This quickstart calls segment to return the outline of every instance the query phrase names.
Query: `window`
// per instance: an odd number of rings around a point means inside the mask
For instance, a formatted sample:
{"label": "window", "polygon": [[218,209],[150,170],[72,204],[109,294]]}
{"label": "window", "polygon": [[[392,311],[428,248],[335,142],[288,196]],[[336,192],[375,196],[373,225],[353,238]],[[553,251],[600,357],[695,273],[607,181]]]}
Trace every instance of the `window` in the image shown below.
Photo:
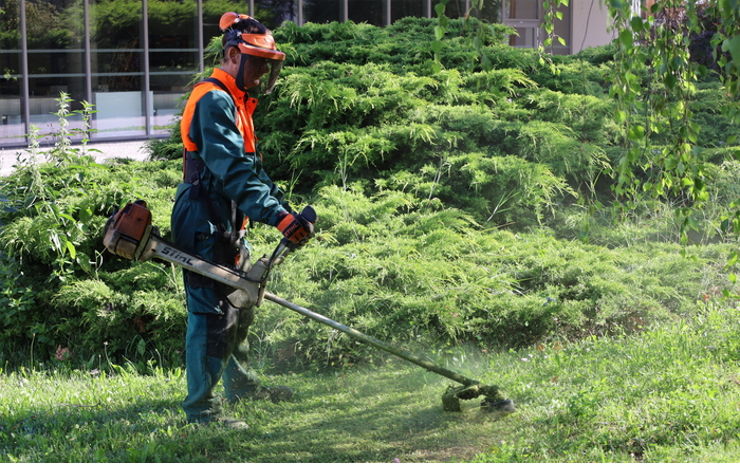
{"label": "window", "polygon": [[[28,59],[29,126],[37,126],[42,136],[41,142],[52,142],[50,134],[57,130],[57,117],[51,113],[57,112],[58,105],[56,101],[62,91],[66,93],[73,99],[71,110],[77,110],[81,108],[80,102],[86,99],[85,82],[85,58],[83,41],[84,35],[83,6],[80,1],[68,0],[26,0],[26,16]],[[68,118],[70,130],[82,129],[81,116],[73,115]]]}
{"label": "window", "polygon": [[21,103],[21,84],[22,80],[21,67],[21,56],[19,11],[17,2],[10,2],[0,13],[0,145],[17,145],[25,143],[25,127],[22,116]]}
{"label": "window", "polygon": [[425,17],[427,13],[426,10],[426,0],[392,0],[391,5],[391,21],[394,22],[399,19],[410,16],[415,17]]}
{"label": "window", "polygon": [[94,139],[145,135],[145,100],[143,92],[144,78],[143,67],[142,0],[90,0],[91,6],[90,40],[91,44],[91,80],[92,96],[96,111],[93,127],[96,131]]}
{"label": "window", "polygon": [[188,86],[199,67],[199,51],[197,41],[197,5],[195,1],[166,0],[148,1],[149,63],[149,89],[151,93],[151,133],[165,135],[169,133],[169,127],[174,121],[180,107],[183,95],[189,90]]}
{"label": "window", "polygon": [[335,21],[341,21],[343,16],[342,11],[343,0],[303,0],[304,20],[306,22],[323,23]]}
{"label": "window", "polygon": [[386,0],[348,0],[348,19],[357,23],[364,22],[378,26],[382,26],[386,25],[387,5]]}

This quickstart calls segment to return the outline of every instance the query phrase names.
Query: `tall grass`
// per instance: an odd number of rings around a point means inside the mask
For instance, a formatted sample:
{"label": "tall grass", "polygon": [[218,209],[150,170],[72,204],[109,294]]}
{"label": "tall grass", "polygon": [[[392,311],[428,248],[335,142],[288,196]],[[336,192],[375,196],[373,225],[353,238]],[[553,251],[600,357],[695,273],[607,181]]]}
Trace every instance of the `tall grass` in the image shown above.
{"label": "tall grass", "polygon": [[259,401],[225,407],[228,414],[245,419],[251,426],[246,433],[216,426],[199,427],[187,425],[177,406],[186,391],[183,371],[154,368],[145,376],[128,367],[90,371],[25,369],[0,373],[0,460],[8,462],[182,462],[205,461],[234,462],[465,462],[646,462],[679,461],[736,462],[740,456],[738,407],[740,346],[737,335],[740,327],[737,308],[708,304],[686,320],[632,336],[592,337],[574,343],[554,342],[516,351],[493,353],[456,349],[446,355],[447,365],[483,381],[500,385],[518,404],[518,412],[503,418],[480,412],[475,401],[463,402],[464,413],[444,413],[440,400],[447,381],[418,368],[396,363],[325,374],[308,373],[274,376],[268,380],[288,385],[299,391],[294,402],[277,404]]}

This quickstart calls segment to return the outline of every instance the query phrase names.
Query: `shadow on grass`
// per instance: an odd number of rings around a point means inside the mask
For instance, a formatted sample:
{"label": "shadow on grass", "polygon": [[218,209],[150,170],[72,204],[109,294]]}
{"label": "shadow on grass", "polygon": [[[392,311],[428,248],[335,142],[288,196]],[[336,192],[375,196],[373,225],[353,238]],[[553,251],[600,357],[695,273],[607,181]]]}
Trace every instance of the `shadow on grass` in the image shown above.
{"label": "shadow on grass", "polygon": [[[248,457],[253,461],[314,462],[390,461],[397,457],[403,460],[436,461],[471,459],[493,440],[492,428],[498,417],[481,412],[477,402],[469,402],[464,413],[447,413],[442,410],[441,397],[446,385],[435,376],[421,376],[404,368],[402,373],[391,371],[364,374],[363,383],[355,384],[332,378],[317,378],[315,383],[305,386],[296,403],[266,406],[268,418],[254,429],[259,443]],[[236,409],[246,411],[249,407],[241,407]]]}

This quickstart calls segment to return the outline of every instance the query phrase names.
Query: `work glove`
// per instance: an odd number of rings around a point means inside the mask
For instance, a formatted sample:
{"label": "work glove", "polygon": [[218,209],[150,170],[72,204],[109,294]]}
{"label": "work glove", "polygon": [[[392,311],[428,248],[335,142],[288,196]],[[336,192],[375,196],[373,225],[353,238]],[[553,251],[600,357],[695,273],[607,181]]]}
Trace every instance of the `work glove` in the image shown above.
{"label": "work glove", "polygon": [[305,244],[314,234],[314,224],[316,220],[316,214],[314,210],[311,206],[307,206],[301,213],[288,213],[284,214],[276,226],[283,234],[287,245],[291,248],[296,248]]}

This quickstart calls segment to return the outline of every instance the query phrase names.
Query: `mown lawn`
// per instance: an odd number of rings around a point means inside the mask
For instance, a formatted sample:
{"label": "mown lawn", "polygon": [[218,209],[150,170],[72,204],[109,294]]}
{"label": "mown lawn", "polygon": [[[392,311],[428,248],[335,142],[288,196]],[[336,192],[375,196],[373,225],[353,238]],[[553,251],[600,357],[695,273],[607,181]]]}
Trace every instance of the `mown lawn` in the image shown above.
{"label": "mown lawn", "polygon": [[502,418],[481,412],[474,402],[466,402],[464,413],[444,413],[439,402],[447,381],[415,367],[393,362],[380,367],[365,367],[324,374],[306,373],[269,377],[272,382],[289,385],[300,392],[293,403],[252,402],[227,409],[228,414],[246,419],[252,428],[239,432],[216,426],[197,427],[185,424],[179,408],[186,384],[182,370],[160,371],[144,376],[121,367],[107,373],[20,370],[0,374],[0,461],[76,461],[361,462],[370,461],[433,462],[466,461],[740,461],[740,319],[737,309],[705,309],[688,322],[680,322],[637,335],[607,338],[591,338],[572,344],[541,345],[529,350],[483,355],[448,355],[449,366],[488,383],[499,384],[517,403],[519,412]]}

